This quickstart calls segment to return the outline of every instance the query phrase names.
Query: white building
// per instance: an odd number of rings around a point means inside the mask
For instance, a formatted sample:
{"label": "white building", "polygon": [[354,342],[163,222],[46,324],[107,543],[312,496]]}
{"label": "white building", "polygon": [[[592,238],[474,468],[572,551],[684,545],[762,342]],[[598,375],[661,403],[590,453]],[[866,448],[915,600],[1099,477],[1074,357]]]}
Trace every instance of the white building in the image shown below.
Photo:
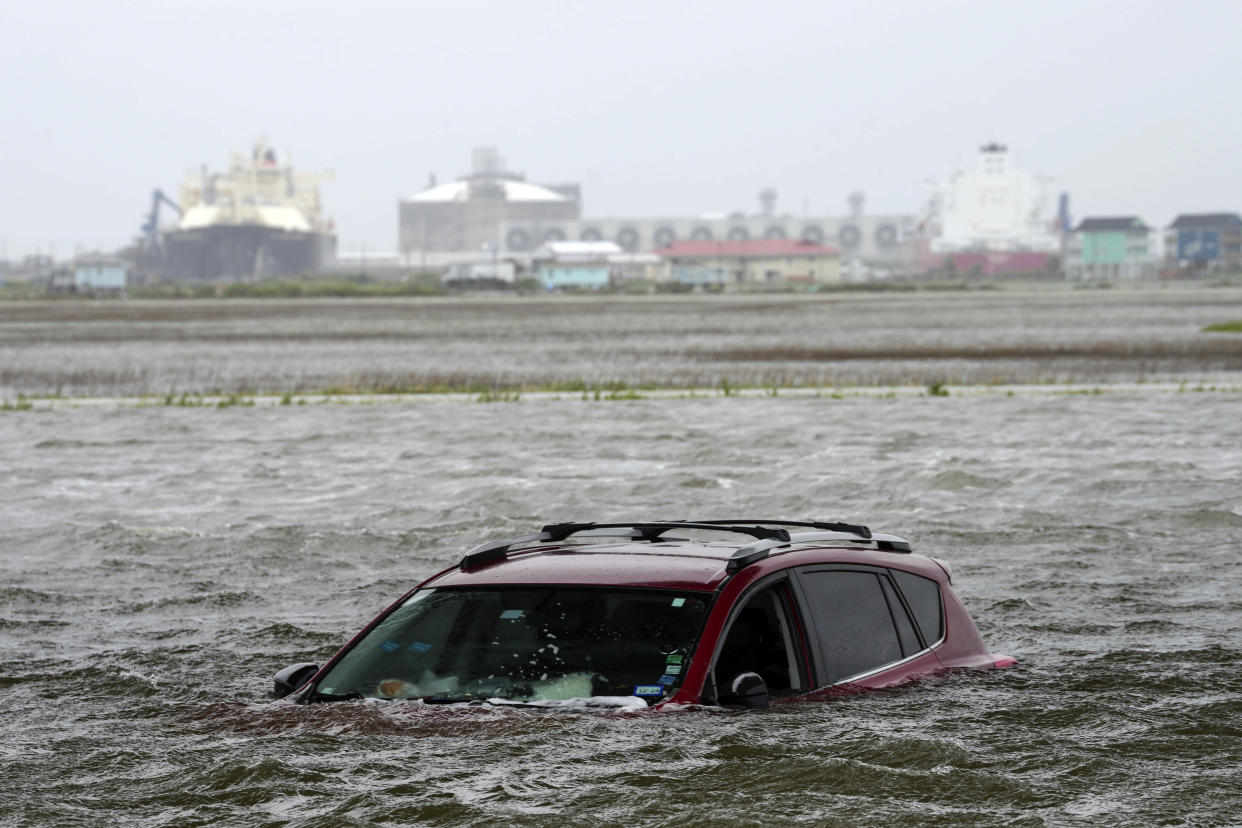
{"label": "white building", "polygon": [[1016,169],[1008,148],[997,142],[981,146],[975,168],[956,172],[937,184],[928,207],[925,222],[932,252],[943,253],[966,251],[1013,251],[1056,252],[1060,248],[1053,180]]}

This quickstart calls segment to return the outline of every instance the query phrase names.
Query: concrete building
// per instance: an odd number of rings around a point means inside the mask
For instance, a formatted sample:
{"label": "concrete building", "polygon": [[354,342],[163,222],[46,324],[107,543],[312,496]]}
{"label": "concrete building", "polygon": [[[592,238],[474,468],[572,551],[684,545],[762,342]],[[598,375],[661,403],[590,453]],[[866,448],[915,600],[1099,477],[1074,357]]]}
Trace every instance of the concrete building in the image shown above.
{"label": "concrete building", "polygon": [[1188,271],[1242,271],[1242,218],[1236,213],[1179,214],[1167,230],[1165,244],[1166,260],[1169,265]]}
{"label": "concrete building", "polygon": [[667,279],[688,285],[703,286],[836,283],[841,281],[840,252],[837,248],[805,241],[786,239],[758,239],[727,241],[688,241],[676,242],[659,250],[666,263]]}
{"label": "concrete building", "polygon": [[1065,243],[1063,267],[1066,277],[1072,280],[1129,280],[1151,278],[1156,275],[1156,263],[1150,243],[1150,229],[1138,216],[1085,218],[1069,235]]}
{"label": "concrete building", "polygon": [[403,256],[414,257],[423,252],[467,252],[480,250],[485,245],[498,245],[509,251],[528,252],[547,236],[542,229],[578,219],[580,212],[580,188],[577,184],[539,185],[527,182],[521,174],[508,171],[494,147],[475,148],[471,174],[449,183],[438,185],[433,180],[427,189],[399,203],[399,247]]}
{"label": "concrete building", "polygon": [[664,248],[682,241],[737,242],[756,240],[798,240],[835,246],[846,259],[861,259],[878,267],[901,268],[913,264],[913,251],[907,242],[914,234],[917,221],[914,215],[864,213],[861,194],[851,197],[851,211],[844,214],[803,216],[779,215],[763,210],[754,216],[741,213],[677,216],[586,218],[561,221],[507,221],[500,230],[508,252],[521,253],[515,242],[529,244],[528,250],[545,241],[577,240],[586,241],[612,241],[628,252],[663,252]]}

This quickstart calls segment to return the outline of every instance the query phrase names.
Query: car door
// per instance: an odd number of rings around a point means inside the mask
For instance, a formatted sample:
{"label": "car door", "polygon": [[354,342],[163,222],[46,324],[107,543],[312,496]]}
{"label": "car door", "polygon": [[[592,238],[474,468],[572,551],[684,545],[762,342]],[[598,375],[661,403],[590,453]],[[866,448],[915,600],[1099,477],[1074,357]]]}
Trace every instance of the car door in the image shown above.
{"label": "car door", "polygon": [[[732,677],[745,672],[754,672],[763,677],[772,696],[788,696],[809,690],[812,686],[806,632],[796,609],[790,584],[784,574],[773,578],[767,578],[747,590],[736,602],[714,654],[709,688],[724,686]],[[714,688],[706,692],[709,698],[715,698]]]}
{"label": "car door", "polygon": [[887,569],[848,565],[820,565],[799,568],[795,572],[794,585],[810,639],[818,688],[864,678],[908,659],[927,649],[928,645],[912,621],[906,606]]}

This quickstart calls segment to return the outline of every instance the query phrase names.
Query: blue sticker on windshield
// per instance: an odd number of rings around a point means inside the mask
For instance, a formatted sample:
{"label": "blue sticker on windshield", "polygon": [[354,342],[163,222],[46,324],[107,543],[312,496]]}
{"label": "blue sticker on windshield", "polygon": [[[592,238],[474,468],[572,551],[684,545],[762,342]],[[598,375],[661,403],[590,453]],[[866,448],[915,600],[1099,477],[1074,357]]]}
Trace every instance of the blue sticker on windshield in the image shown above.
{"label": "blue sticker on windshield", "polygon": [[659,684],[667,686],[673,684],[677,678],[672,675],[662,675],[658,680]]}
{"label": "blue sticker on windshield", "polygon": [[433,646],[429,643],[423,642],[412,642],[406,649],[409,651],[417,653],[425,653]]}
{"label": "blue sticker on windshield", "polygon": [[672,599],[672,607],[680,607],[684,606],[686,598],[682,597],[679,597]]}
{"label": "blue sticker on windshield", "polygon": [[524,615],[524,610],[518,609],[509,609],[502,612],[499,616],[501,620],[515,620],[520,618]]}
{"label": "blue sticker on windshield", "polygon": [[379,646],[380,649],[390,653],[397,651],[401,646],[398,642],[390,640],[382,642]]}
{"label": "blue sticker on windshield", "polygon": [[664,687],[657,685],[637,685],[634,689],[633,696],[662,696],[664,693]]}

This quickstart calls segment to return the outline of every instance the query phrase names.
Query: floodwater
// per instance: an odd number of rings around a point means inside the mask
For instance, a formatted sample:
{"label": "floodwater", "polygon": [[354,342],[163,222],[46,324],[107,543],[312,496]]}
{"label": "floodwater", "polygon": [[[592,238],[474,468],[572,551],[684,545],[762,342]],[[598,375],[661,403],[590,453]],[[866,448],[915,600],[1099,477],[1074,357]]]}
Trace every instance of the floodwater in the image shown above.
{"label": "floodwater", "polygon": [[[0,823],[65,825],[746,824],[1235,824],[1242,801],[1242,421],[1237,393],[1110,393],[966,398],[728,398],[619,401],[542,400],[210,408],[161,407],[0,412],[0,702],[5,713],[0,751]],[[551,520],[746,515],[838,517],[899,534],[955,565],[955,583],[994,651],[1018,657],[1016,669],[954,674],[891,690],[749,712],[706,710],[620,716],[353,703],[298,708],[267,703],[271,673],[292,661],[322,660],[394,597],[486,537],[520,533]]]}
{"label": "floodwater", "polygon": [[[1031,316],[993,296],[966,297],[954,317],[945,298],[869,297],[844,303],[896,338],[898,312],[878,300],[899,299],[923,335],[912,347],[1013,336],[1044,352],[1038,371],[1079,380],[1209,377],[1226,383],[1215,390],[1104,386],[1104,392],[921,396],[706,396],[656,399],[415,397],[402,402],[212,407],[55,405],[0,413],[0,825],[739,824],[1236,825],[1242,802],[1242,400],[1225,336],[1205,358],[1189,344],[1172,363],[1173,343],[1197,343],[1201,325],[1240,317],[1235,291],[1166,292],[1164,317],[1130,294],[1052,294],[1030,300],[1076,309]],[[272,673],[293,661],[322,661],[397,595],[486,538],[525,533],[549,521],[741,516],[836,517],[901,535],[954,566],[956,586],[993,650],[1020,659],[1015,669],[951,674],[895,689],[747,712],[700,709],[661,714],[609,715],[352,703],[303,707],[268,703]],[[125,393],[204,392],[285,371],[309,388],[384,364],[424,370],[410,339],[363,336],[384,313],[443,332],[417,303],[316,328],[352,305],[301,305],[236,305],[238,318],[203,319],[207,304],[160,307],[193,317],[167,326],[102,318],[122,304],[0,308],[5,393]],[[529,372],[530,349],[496,350],[476,365],[485,324],[427,346],[483,378]],[[668,379],[695,361],[637,338],[625,370]],[[1060,362],[1046,350],[1069,336],[1085,342],[1162,343],[1166,356],[1117,357],[1086,349]],[[948,363],[895,357],[867,369],[921,383]],[[592,305],[600,342],[617,344],[640,304],[624,303],[613,318]],[[728,312],[757,348],[775,315],[763,307]],[[667,333],[676,309],[709,340],[694,303],[647,305]],[[573,338],[561,316],[540,344],[567,354]],[[796,308],[775,349],[794,346],[810,311]],[[588,363],[540,364],[555,377],[575,376]],[[211,368],[205,343],[230,324],[242,338],[216,337]],[[842,365],[823,359],[795,361],[809,372]],[[827,302],[818,311],[848,320],[858,315]],[[100,375],[110,353],[126,367]]]}
{"label": "floodwater", "polygon": [[0,302],[0,400],[26,396],[102,396],[407,391],[454,391],[607,388],[832,387],[949,384],[1172,382],[1211,383],[1242,378],[1242,337],[1203,332],[1204,326],[1242,318],[1242,289],[1174,286],[1103,290],[1012,290],[893,294],[666,296],[613,297],[603,301],[582,297],[487,297],[408,300]]}

